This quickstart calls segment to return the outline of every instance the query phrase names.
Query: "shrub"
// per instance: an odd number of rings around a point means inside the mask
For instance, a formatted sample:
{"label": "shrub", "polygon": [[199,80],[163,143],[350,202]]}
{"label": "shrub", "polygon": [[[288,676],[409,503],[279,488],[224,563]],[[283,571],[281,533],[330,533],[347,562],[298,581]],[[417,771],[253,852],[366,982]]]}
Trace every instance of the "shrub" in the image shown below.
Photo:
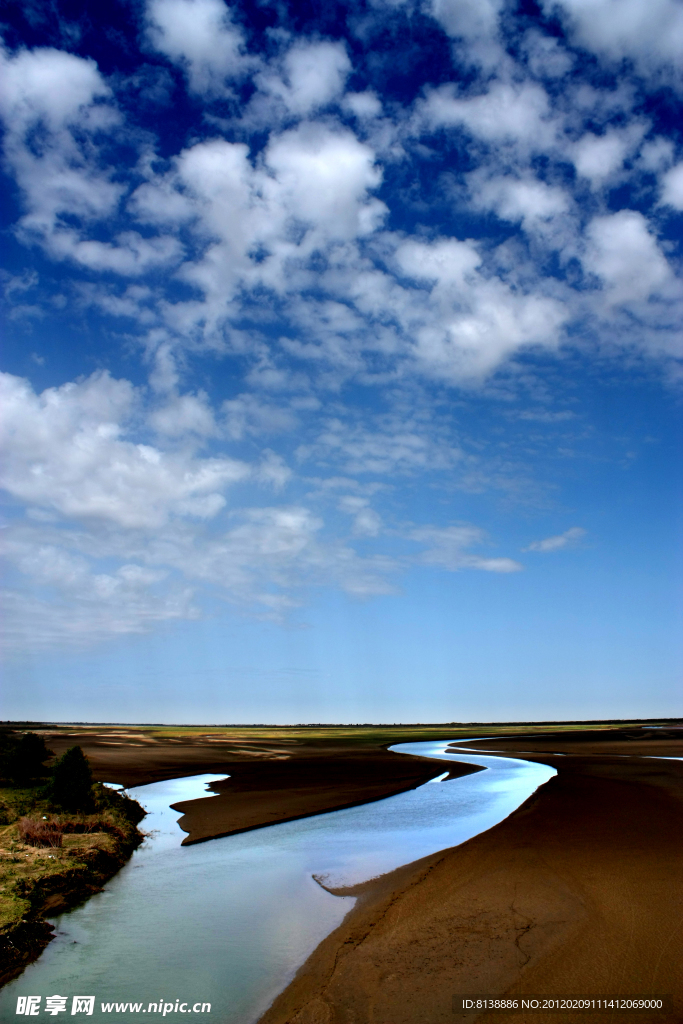
{"label": "shrub", "polygon": [[38,821],[25,817],[20,820],[19,827],[19,832],[21,840],[28,845],[39,847],[62,847],[62,831],[58,822],[48,821]]}
{"label": "shrub", "polygon": [[46,774],[42,764],[54,753],[48,749],[43,738],[32,732],[27,732],[18,739],[11,738],[6,742],[2,755],[2,771],[5,776],[18,784],[25,784],[30,780]]}
{"label": "shrub", "polygon": [[122,816],[131,824],[136,825],[145,817],[146,813],[139,803],[128,796],[125,792],[117,791],[100,783],[96,783],[92,790],[96,811],[109,809]]}
{"label": "shrub", "polygon": [[87,758],[79,745],[68,749],[55,763],[52,770],[52,777],[45,793],[52,803],[70,812],[87,812],[93,807],[92,789],[93,783],[91,770]]}

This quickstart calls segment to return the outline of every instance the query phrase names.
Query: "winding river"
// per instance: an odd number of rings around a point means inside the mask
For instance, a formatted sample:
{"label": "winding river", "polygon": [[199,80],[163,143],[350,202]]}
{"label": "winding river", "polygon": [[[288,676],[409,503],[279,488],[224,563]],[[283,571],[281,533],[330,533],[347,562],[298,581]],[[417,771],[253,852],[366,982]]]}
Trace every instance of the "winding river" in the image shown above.
{"label": "winding river", "polygon": [[[149,1003],[174,1007],[167,1015],[177,1021],[183,1019],[175,1008],[212,1004],[202,1018],[226,1024],[254,1024],[319,942],[339,924],[354,902],[351,897],[334,897],[314,881],[314,874],[331,886],[356,883],[464,841],[500,822],[555,773],[553,768],[513,758],[449,750],[449,741],[398,744],[390,749],[401,753],[475,764],[488,770],[445,782],[440,776],[418,788],[380,801],[180,848],[183,834],[169,805],[203,795],[211,783],[226,776],[203,775],[152,784],[129,791],[149,811],[142,828],[153,833],[102,892],[77,909],[53,919],[57,934],[40,958],[0,992],[0,1020],[16,1019],[17,996],[42,995],[40,1018],[45,1019],[45,996],[69,996],[66,1013],[70,1018],[73,995],[95,995],[93,1019],[147,1022]],[[137,1010],[103,1012],[102,1003],[137,1003],[145,1009]]]}

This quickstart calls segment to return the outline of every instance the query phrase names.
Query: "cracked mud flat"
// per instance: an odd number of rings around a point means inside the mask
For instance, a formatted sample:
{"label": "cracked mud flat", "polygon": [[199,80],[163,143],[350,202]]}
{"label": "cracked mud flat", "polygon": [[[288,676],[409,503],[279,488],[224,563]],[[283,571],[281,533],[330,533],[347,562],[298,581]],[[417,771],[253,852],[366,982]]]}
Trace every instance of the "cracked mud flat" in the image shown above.
{"label": "cracked mud flat", "polygon": [[[362,897],[340,927],[323,942],[262,1019],[261,1024],[433,1024],[460,1021],[500,1021],[500,1015],[463,1015],[452,1012],[454,995],[523,995],[674,994],[675,1015],[652,1017],[667,1024],[683,1021],[683,853],[683,763],[630,756],[628,745],[602,754],[573,752],[570,745],[555,745],[558,774],[503,823],[456,848],[434,855],[343,894]],[[576,1014],[535,1014],[534,1024],[575,1021]],[[581,1020],[605,1019],[583,1014]]]}

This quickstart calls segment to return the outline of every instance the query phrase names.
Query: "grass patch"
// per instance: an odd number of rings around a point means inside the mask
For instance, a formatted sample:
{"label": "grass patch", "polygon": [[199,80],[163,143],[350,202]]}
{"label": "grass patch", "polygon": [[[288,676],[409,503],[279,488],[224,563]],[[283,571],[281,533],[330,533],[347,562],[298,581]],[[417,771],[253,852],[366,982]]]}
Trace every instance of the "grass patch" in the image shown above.
{"label": "grass patch", "polygon": [[92,786],[93,812],[88,814],[56,812],[46,796],[44,783],[27,788],[8,785],[0,788],[0,968],[0,983],[5,983],[40,953],[50,938],[52,930],[44,918],[73,907],[101,889],[103,884],[120,868],[144,837],[136,826],[145,812],[135,803],[97,783]]}

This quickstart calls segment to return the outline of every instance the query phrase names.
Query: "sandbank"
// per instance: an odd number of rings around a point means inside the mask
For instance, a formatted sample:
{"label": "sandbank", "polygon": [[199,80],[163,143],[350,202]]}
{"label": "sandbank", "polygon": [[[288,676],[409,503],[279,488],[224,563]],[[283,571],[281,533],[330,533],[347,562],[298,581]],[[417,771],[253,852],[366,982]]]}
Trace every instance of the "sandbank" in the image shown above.
{"label": "sandbank", "polygon": [[503,823],[457,847],[435,854],[347,892],[360,897],[340,927],[323,941],[259,1024],[452,1024],[456,1021],[532,1021],[538,1024],[608,1019],[605,1014],[454,1014],[454,995],[673,995],[674,1015],[613,1013],[608,1020],[682,1022],[683,1010],[683,761],[654,759],[683,756],[683,744],[675,732],[660,737],[633,729],[630,734],[580,735],[488,741],[474,746],[526,757],[554,765],[559,772]]}

